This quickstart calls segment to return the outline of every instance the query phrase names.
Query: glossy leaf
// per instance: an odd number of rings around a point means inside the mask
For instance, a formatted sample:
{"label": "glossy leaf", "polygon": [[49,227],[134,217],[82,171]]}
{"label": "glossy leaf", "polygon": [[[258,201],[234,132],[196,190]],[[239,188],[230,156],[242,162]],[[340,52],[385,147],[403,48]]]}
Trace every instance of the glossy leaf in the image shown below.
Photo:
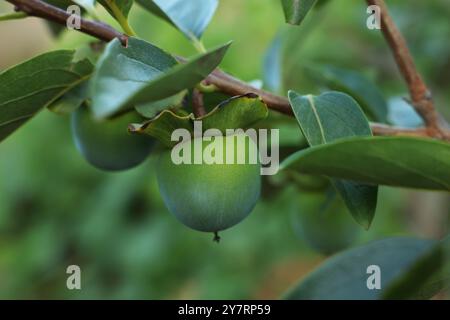
{"label": "glossy leaf", "polygon": [[315,4],[318,0],[281,0],[285,16],[286,22],[295,25],[299,25],[304,19],[310,10]]}
{"label": "glossy leaf", "polygon": [[332,181],[356,222],[357,222],[367,230],[369,229],[376,211],[378,195],[378,186],[373,186],[347,180],[342,180],[332,179]]}
{"label": "glossy leaf", "polygon": [[65,93],[87,79],[92,72],[93,67],[89,61],[83,60],[75,63],[73,62],[74,52],[63,50],[51,52],[41,55],[9,69],[0,74],[0,141],[5,138],[24,123],[32,117],[39,111],[49,105]]}
{"label": "glossy leaf", "polygon": [[374,184],[387,185],[401,187],[450,191],[450,144],[436,140],[408,137],[364,137],[360,138],[354,138],[325,145],[318,146],[297,152],[289,157],[281,164],[281,168],[295,168],[302,173],[322,175]]}
{"label": "glossy leaf", "polygon": [[308,95],[301,95],[293,91],[289,91],[289,99],[292,109],[297,120],[310,145],[313,146],[329,143],[343,138],[355,136],[372,136],[371,130],[368,122],[362,111],[356,101],[346,94],[338,92],[328,92],[318,96]]}
{"label": "glossy leaf", "polygon": [[378,122],[386,122],[387,120],[388,109],[386,101],[378,88],[364,76],[357,72],[332,66],[323,66],[325,67],[308,68],[315,78],[317,79],[330,89],[344,92],[350,95],[355,99],[370,118]]}
{"label": "glossy leaf", "polygon": [[204,31],[213,17],[218,5],[218,0],[137,0],[137,2],[152,13],[169,22],[181,31],[190,39],[200,39]]}
{"label": "glossy leaf", "polygon": [[[302,96],[290,90],[289,98],[294,114],[310,146],[315,146],[329,143],[344,138],[355,136],[371,136],[371,132],[369,124],[358,104],[349,96],[345,94],[337,92],[330,92],[317,96],[308,95]],[[377,202],[378,187],[342,180],[333,180],[333,183],[346,204],[350,212],[357,222],[367,229],[368,229],[374,216]]]}
{"label": "glossy leaf", "polygon": [[264,119],[268,116],[268,109],[265,103],[255,94],[249,93],[250,94],[233,97],[223,102],[216,107],[209,113],[203,117],[196,119],[203,121],[203,130],[212,129],[217,129],[226,134],[226,129],[245,129]]}
{"label": "glossy leaf", "polygon": [[68,114],[72,112],[82,105],[84,101],[88,99],[88,82],[84,81],[66,93],[58,99],[55,102],[48,106],[48,109],[58,114]]}
{"label": "glossy leaf", "polygon": [[120,41],[116,39],[109,43],[107,47],[97,63],[95,72],[90,82],[90,90],[93,101],[92,110],[97,117],[107,117],[123,109],[130,109],[132,105],[130,100],[135,94],[151,81],[162,75],[177,64],[176,60],[172,56],[153,45],[147,42],[130,37],[127,49],[121,45]]}
{"label": "glossy leaf", "polygon": [[143,124],[135,124],[129,127],[130,131],[134,133],[147,134],[160,140],[166,147],[171,147],[177,144],[177,141],[171,141],[171,137],[172,133],[175,129],[182,128],[189,130],[192,136],[194,129],[193,120],[202,121],[202,130],[217,129],[226,134],[226,129],[245,129],[250,127],[259,121],[267,117],[268,113],[268,109],[261,99],[253,94],[235,97],[228,100],[219,105],[206,115],[200,118],[195,119],[192,114],[182,115],[166,110],[153,119]]}
{"label": "glossy leaf", "polygon": [[193,129],[192,122],[194,118],[192,114],[186,115],[180,115],[170,110],[165,110],[162,112],[153,119],[143,124],[130,124],[129,129],[130,133],[142,134],[146,134],[158,139],[161,143],[167,147],[172,147],[178,143],[173,141],[171,139],[172,132],[177,129],[185,129],[191,132]]}
{"label": "glossy leaf", "polygon": [[[336,299],[340,300],[353,299],[365,300],[372,299],[380,299],[382,295],[382,290],[386,288],[414,265],[414,263],[433,248],[435,241],[428,240],[398,237],[376,241],[363,246],[345,251],[329,259],[307,276],[287,293],[284,298],[289,299]],[[381,273],[381,290],[369,290],[367,286],[368,279],[372,273],[367,273],[367,268],[374,265],[379,266]]]}
{"label": "glossy leaf", "polygon": [[117,39],[112,41],[108,46],[97,64],[96,71],[91,81],[92,107],[95,115],[100,118],[110,116],[120,111],[129,109],[136,105],[152,102],[170,97],[186,89],[193,87],[211,73],[221,61],[227,49],[229,44],[219,47],[199,56],[184,64],[178,64],[174,58],[160,49],[142,40],[130,38],[127,49]]}
{"label": "glossy leaf", "polygon": [[177,108],[181,106],[187,94],[187,90],[185,90],[175,95],[161,100],[135,106],[135,109],[139,114],[146,118],[150,119],[156,117],[157,113],[165,109],[171,108]]}

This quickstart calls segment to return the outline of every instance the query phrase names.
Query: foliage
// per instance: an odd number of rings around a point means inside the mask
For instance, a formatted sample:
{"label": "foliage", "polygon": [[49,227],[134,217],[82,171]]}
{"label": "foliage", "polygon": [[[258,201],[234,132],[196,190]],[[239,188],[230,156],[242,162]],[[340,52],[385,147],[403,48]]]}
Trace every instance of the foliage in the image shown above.
{"label": "foliage", "polygon": [[[63,29],[55,42],[55,49],[9,67],[0,73],[0,235],[0,279],[4,270],[17,273],[0,284],[0,297],[165,298],[201,297],[212,298],[280,297],[288,286],[292,289],[282,297],[293,299],[391,299],[430,298],[448,287],[448,240],[425,240],[414,237],[389,237],[393,234],[408,233],[401,210],[407,211],[411,192],[387,187],[444,191],[447,203],[450,186],[450,143],[426,137],[374,136],[372,120],[385,127],[393,123],[391,97],[403,94],[386,56],[368,57],[366,47],[382,45],[363,29],[350,36],[349,25],[359,19],[354,8],[345,11],[331,1],[272,1],[265,7],[258,1],[220,3],[216,0],[99,0],[96,7],[93,1],[75,1],[86,10],[84,16],[120,26],[128,40],[112,39],[103,47],[90,38]],[[184,128],[192,132],[194,119],[203,121],[203,129],[254,128],[280,128],[280,153],[284,161],[277,176],[260,178],[255,172],[217,166],[213,169],[176,167],[166,159],[176,144],[170,137],[174,129]],[[254,88],[235,97],[213,82],[228,81],[245,89],[247,84],[217,70],[218,66],[246,80],[263,78],[263,87],[286,100],[294,118],[278,115],[263,91]],[[79,293],[60,290],[65,277],[64,267],[70,263],[83,264],[85,282],[95,283]],[[381,292],[366,289],[367,265],[378,264],[383,271]],[[72,129],[78,150],[94,166],[103,170],[132,169],[118,174],[104,173],[86,166],[70,142],[68,116],[72,117]],[[184,227],[169,215],[164,203],[177,218],[194,229],[211,232],[225,230],[220,246],[210,243],[211,238]],[[345,52],[336,49],[347,36],[354,45]],[[194,95],[200,94],[206,111],[199,115]],[[433,86],[444,88],[448,80],[431,77]],[[304,278],[322,259],[314,252],[332,256]],[[329,12],[338,18],[321,21],[314,18]],[[284,13],[286,22],[300,27],[279,28]],[[448,222],[448,206],[437,209]],[[435,29],[421,39],[425,48]],[[442,91],[436,101],[448,99],[448,92]],[[38,276],[39,280],[32,288],[26,284]],[[367,67],[375,59],[382,68]],[[47,1],[64,9],[67,3]],[[282,264],[294,260],[292,268]],[[358,247],[338,252],[357,243]],[[263,63],[262,73],[256,67]]]}

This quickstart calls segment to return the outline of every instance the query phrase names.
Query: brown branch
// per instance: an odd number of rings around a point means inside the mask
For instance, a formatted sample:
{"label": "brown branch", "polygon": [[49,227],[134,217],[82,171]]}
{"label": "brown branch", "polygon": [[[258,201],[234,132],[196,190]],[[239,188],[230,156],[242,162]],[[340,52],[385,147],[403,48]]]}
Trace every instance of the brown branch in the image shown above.
{"label": "brown branch", "polygon": [[401,136],[424,137],[430,137],[430,135],[427,129],[428,128],[422,128],[424,127],[414,129],[394,127],[382,124],[376,123],[371,123],[371,128],[374,135],[381,136]]}
{"label": "brown branch", "polygon": [[224,93],[232,96],[239,95],[244,95],[248,93],[253,93],[258,95],[268,106],[270,108],[281,113],[292,116],[293,114],[291,107],[287,98],[276,95],[266,91],[255,88],[246,83],[227,74],[220,70],[216,70],[208,76],[206,80],[207,83],[215,85],[220,91]]}
{"label": "brown branch", "polygon": [[197,119],[203,116],[207,113],[204,106],[203,93],[201,92],[196,88],[194,88],[192,94],[192,107],[194,115]]}
{"label": "brown branch", "polygon": [[429,133],[433,136],[443,138],[448,137],[448,132],[444,129],[440,127],[439,120],[439,116],[436,110],[429,90],[423,80],[414,63],[414,61],[409,51],[406,41],[397,27],[389,14],[387,6],[383,0],[367,0],[367,4],[379,6],[381,17],[381,30],[392,51],[397,65],[408,87],[411,99],[411,104],[423,119]]}
{"label": "brown branch", "polygon": [[[52,5],[51,5],[39,0],[6,0],[15,6],[15,11],[21,11],[31,16],[39,17],[65,26],[71,15],[65,11]],[[110,41],[115,38],[118,38],[124,46],[127,46],[128,38],[126,35],[103,23],[81,19],[81,32],[88,34],[104,41]]]}
{"label": "brown branch", "polygon": [[[403,38],[396,28],[391,19],[387,14],[386,7],[382,0],[367,0],[368,3],[380,5],[384,13],[382,21],[385,29],[385,35],[394,50],[396,59],[410,88],[412,100],[416,108],[426,121],[427,128],[410,129],[397,128],[374,123],[370,124],[375,135],[402,135],[417,136],[442,139],[450,141],[450,131],[439,127],[439,117],[435,111],[427,90],[415,68]],[[272,109],[281,113],[292,116],[293,114],[288,99],[254,87],[217,69],[207,77],[206,82],[214,85],[222,92],[229,95],[244,95],[250,93],[255,93]],[[67,12],[39,0],[5,0],[15,5],[17,11],[22,11],[29,15],[46,19],[64,25],[70,16]],[[90,35],[104,41],[110,41],[117,38],[126,46],[129,38],[107,24],[81,19],[81,27],[79,31]],[[186,61],[183,57],[177,57],[181,61]],[[437,120],[433,120],[435,116]]]}

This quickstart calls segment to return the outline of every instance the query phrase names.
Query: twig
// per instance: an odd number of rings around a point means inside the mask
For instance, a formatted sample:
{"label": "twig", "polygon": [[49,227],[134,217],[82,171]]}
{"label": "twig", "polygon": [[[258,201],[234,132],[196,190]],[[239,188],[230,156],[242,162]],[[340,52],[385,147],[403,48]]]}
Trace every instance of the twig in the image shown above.
{"label": "twig", "polygon": [[439,116],[436,110],[429,90],[423,80],[414,63],[414,61],[409,51],[406,41],[397,27],[389,14],[387,6],[384,0],[367,0],[367,4],[379,6],[381,17],[381,30],[391,49],[398,67],[408,87],[411,99],[411,104],[423,119],[429,133],[433,136],[443,138],[448,137],[448,132],[441,128],[439,122]]}
{"label": "twig", "polygon": [[[66,25],[71,15],[63,10],[39,0],[6,0],[15,6],[15,11],[21,11],[29,15],[38,17],[55,22],[62,25]],[[115,38],[118,38],[124,46],[127,46],[128,38],[126,35],[121,33],[110,26],[101,22],[97,22],[84,19],[81,19],[81,32],[88,34],[105,41],[110,41]]]}
{"label": "twig", "polygon": [[224,93],[232,96],[237,95],[243,95],[249,93],[253,93],[258,95],[268,106],[270,108],[284,114],[292,116],[293,114],[291,107],[287,98],[276,95],[266,91],[255,88],[250,85],[223,72],[224,71],[216,70],[207,77],[206,82],[215,85],[220,91]]}
{"label": "twig", "polygon": [[207,114],[204,106],[203,95],[197,88],[194,88],[192,94],[192,105],[194,116],[197,118],[199,118]]}
{"label": "twig", "polygon": [[[439,127],[439,117],[433,106],[427,90],[416,70],[403,39],[390,18],[386,13],[386,7],[382,0],[366,0],[370,3],[376,4],[384,7],[383,21],[384,29],[388,29],[387,34],[388,40],[395,49],[395,55],[401,69],[410,85],[411,96],[416,108],[421,115],[426,116],[427,128],[411,129],[405,129],[392,127],[374,123],[370,124],[375,135],[409,135],[435,138],[450,141],[450,130]],[[271,109],[287,115],[293,115],[288,99],[254,87],[217,69],[207,77],[206,83],[214,85],[222,92],[229,95],[242,95],[250,93],[257,94]],[[5,0],[16,6],[16,10],[24,12],[31,16],[36,16],[65,25],[70,15],[63,10],[59,9],[40,0]],[[82,18],[80,31],[104,41],[110,41],[117,37],[126,47],[128,41],[128,37],[106,24],[90,21]],[[181,61],[187,61],[181,57],[176,57]],[[399,38],[404,45],[398,45]],[[427,115],[429,110],[432,115]]]}
{"label": "twig", "polygon": [[427,129],[422,127],[413,129],[407,128],[394,127],[382,124],[376,123],[371,123],[371,128],[374,135],[381,136],[403,136],[426,137],[430,137],[429,133]]}

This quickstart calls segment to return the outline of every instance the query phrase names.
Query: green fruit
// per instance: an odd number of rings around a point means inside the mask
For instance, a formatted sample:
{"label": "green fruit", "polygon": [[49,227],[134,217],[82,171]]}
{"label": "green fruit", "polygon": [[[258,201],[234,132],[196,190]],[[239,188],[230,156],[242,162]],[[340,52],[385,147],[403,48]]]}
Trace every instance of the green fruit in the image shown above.
{"label": "green fruit", "polygon": [[342,250],[350,246],[360,234],[360,228],[352,219],[341,199],[336,194],[331,198],[327,198],[326,195],[319,193],[303,193],[299,195],[299,206],[292,216],[294,228],[297,235],[309,245],[313,249],[323,254],[328,255]]}
{"label": "green fruit", "polygon": [[[171,150],[162,153],[157,168],[157,179],[162,197],[167,207],[172,214],[185,225],[196,230],[206,232],[217,232],[232,227],[246,218],[253,209],[259,199],[261,186],[260,163],[251,164],[248,160],[243,164],[216,164],[174,164],[171,157]],[[241,133],[227,138],[220,136],[214,137],[213,141],[224,144],[222,158],[226,160],[226,154],[233,151],[235,156],[239,152],[244,152],[247,160],[249,154],[249,145],[256,146],[250,138],[245,135],[247,148],[238,150],[234,142],[239,135],[242,139]],[[200,143],[203,152],[210,143],[198,137],[190,141],[181,143],[191,143],[191,151],[196,142]]]}
{"label": "green fruit", "polygon": [[131,113],[110,120],[98,121],[93,118],[89,110],[85,107],[81,107],[72,114],[71,121],[72,135],[76,146],[79,151],[90,164],[99,169],[109,171],[125,170],[136,166],[144,161],[148,156],[154,144],[154,140],[146,136],[132,135],[128,133],[127,128],[130,123],[137,122],[142,122],[142,120],[137,114]]}

